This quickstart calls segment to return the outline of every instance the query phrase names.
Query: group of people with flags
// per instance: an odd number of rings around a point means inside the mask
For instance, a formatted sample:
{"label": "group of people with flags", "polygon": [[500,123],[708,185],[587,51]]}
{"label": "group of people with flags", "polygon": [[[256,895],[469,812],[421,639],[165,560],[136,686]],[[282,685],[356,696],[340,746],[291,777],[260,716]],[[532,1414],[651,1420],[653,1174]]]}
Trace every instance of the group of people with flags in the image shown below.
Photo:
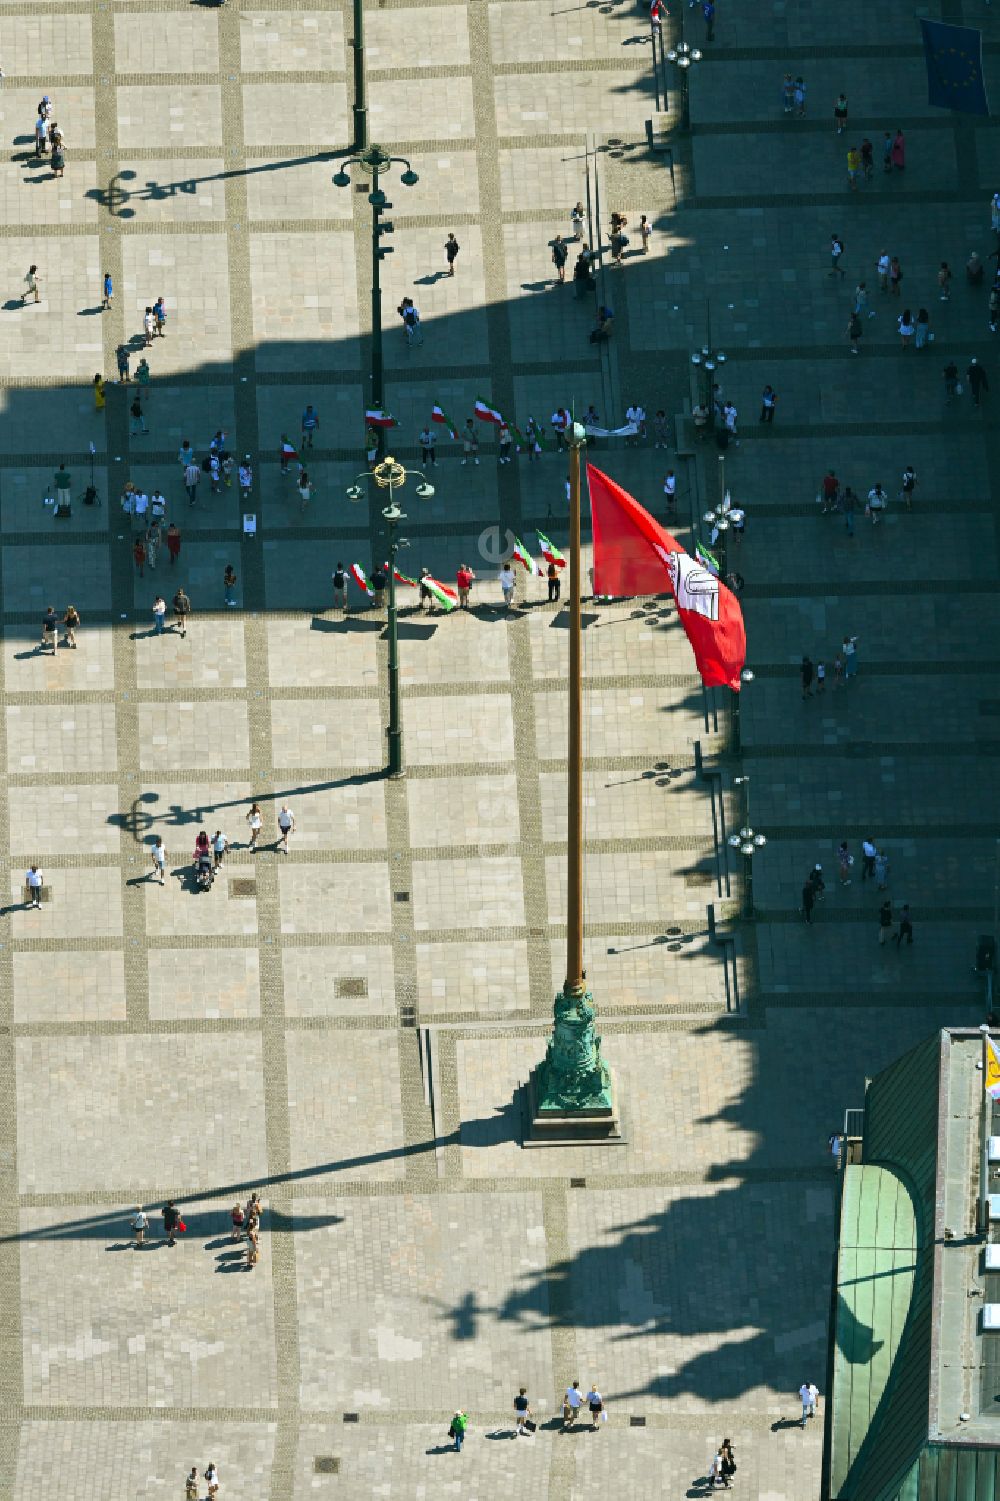
{"label": "group of people with flags", "polygon": [[[458,565],[454,588],[432,575],[430,568],[423,567],[417,577],[408,576],[389,562],[375,565],[369,575],[357,561],[347,567],[339,561],[333,577],[335,607],[347,611],[350,605],[345,582],[350,579],[361,593],[363,605],[380,609],[384,605],[390,567],[395,582],[418,591],[418,606],[421,611],[450,613],[455,609],[469,609],[472,586],[477,576],[465,561]],[[561,591],[560,572],[566,565],[566,558],[544,533],[536,532],[539,551],[546,564],[545,568],[519,538],[515,538],[511,559],[502,567],[499,579],[505,608],[510,608],[514,589],[512,566],[515,561],[530,576],[548,579],[548,600],[559,601]]]}

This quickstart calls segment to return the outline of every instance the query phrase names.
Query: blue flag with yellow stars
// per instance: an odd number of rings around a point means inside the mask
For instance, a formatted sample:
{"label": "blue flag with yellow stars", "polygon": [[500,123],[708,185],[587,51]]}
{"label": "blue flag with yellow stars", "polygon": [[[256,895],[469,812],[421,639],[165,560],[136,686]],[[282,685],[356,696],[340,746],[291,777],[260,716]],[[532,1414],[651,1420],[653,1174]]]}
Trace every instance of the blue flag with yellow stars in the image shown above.
{"label": "blue flag with yellow stars", "polygon": [[979,30],[932,20],[921,20],[928,80],[928,101],[930,105],[969,113],[985,115],[989,114],[982,67],[982,34]]}

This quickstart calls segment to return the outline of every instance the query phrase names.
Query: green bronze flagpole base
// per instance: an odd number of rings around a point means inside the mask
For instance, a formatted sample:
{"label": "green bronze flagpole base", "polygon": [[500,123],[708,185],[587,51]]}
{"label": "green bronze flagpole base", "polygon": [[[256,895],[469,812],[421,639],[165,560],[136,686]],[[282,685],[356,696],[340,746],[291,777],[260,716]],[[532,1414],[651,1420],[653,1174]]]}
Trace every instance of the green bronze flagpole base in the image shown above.
{"label": "green bronze flagpole base", "polygon": [[594,1030],[595,1014],[592,995],[589,991],[562,992],[555,997],[553,1033],[548,1042],[545,1059],[531,1073],[528,1086],[528,1123],[523,1145],[619,1143],[623,1141],[611,1070],[601,1055],[601,1039]]}

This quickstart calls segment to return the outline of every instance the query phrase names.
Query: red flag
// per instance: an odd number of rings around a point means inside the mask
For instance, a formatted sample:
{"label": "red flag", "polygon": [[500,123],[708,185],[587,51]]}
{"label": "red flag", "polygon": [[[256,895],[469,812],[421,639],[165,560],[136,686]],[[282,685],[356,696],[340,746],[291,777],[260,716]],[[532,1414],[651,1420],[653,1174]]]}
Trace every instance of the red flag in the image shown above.
{"label": "red flag", "polygon": [[728,686],[739,692],[747,644],[742,615],[736,596],[700,562],[690,556],[678,543],[632,496],[591,464],[587,466],[591,502],[594,551],[594,592],[599,595],[629,596],[662,593],[667,587],[673,594],[705,686]]}

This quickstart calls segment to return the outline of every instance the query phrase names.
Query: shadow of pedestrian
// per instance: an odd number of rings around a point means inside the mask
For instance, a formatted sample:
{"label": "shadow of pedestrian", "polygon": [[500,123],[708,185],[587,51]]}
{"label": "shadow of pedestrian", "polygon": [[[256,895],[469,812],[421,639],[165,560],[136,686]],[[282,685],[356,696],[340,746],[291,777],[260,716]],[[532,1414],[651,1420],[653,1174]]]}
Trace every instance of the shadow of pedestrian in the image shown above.
{"label": "shadow of pedestrian", "polygon": [[452,1453],[457,1452],[453,1443],[449,1442],[433,1446],[424,1452],[429,1455],[438,1455],[451,1452]]}

